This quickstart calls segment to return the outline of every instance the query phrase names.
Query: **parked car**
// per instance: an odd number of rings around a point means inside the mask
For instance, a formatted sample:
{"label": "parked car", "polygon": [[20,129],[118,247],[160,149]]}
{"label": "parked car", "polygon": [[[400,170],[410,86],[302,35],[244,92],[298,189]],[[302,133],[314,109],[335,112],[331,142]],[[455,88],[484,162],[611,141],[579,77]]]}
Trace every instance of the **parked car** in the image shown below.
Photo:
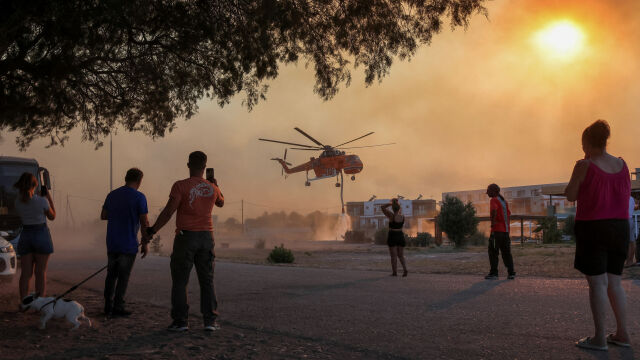
{"label": "parked car", "polygon": [[12,186],[24,172],[29,172],[36,176],[39,184],[35,192],[39,194],[43,185],[50,190],[51,186],[49,171],[45,168],[40,166],[38,162],[34,159],[4,156],[0,156],[0,231],[5,233],[4,239],[12,243],[14,250],[17,246],[23,228],[21,220],[16,212],[14,204],[18,194],[17,190]]}
{"label": "parked car", "polygon": [[4,238],[9,235],[5,232],[0,232],[0,276],[13,276],[16,272],[17,265],[17,261],[16,254],[13,247],[10,242]]}

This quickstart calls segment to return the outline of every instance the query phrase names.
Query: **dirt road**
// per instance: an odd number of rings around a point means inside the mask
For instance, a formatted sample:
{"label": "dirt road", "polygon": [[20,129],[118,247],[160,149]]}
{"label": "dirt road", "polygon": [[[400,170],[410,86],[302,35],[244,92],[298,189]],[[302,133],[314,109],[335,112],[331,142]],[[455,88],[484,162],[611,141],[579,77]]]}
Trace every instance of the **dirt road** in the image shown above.
{"label": "dirt road", "polygon": [[[218,262],[216,268],[216,287],[220,303],[222,330],[211,335],[203,333],[198,315],[198,288],[195,275],[190,284],[191,314],[191,330],[185,334],[167,333],[170,283],[168,258],[150,257],[136,262],[128,294],[134,314],[130,319],[105,320],[100,316],[103,275],[90,281],[71,297],[83,303],[96,326],[70,334],[67,324],[58,319],[47,331],[36,330],[37,315],[17,314],[7,301],[9,292],[3,287],[1,332],[5,341],[0,344],[3,358],[139,358],[266,359],[272,358],[285,359],[490,359],[634,359],[634,350],[611,347],[607,355],[583,351],[573,347],[574,341],[593,332],[585,281],[572,279],[521,278],[514,281],[486,281],[477,276],[412,274],[407,278],[392,278],[385,272],[320,269],[297,267],[252,265]],[[101,267],[104,258],[77,254],[53,257],[50,266],[50,276],[54,290],[58,292]],[[626,280],[624,284],[629,296],[630,330],[635,341],[640,334],[640,283]],[[26,353],[10,353],[16,349],[28,349]],[[614,323],[611,315],[609,321],[612,331]]]}

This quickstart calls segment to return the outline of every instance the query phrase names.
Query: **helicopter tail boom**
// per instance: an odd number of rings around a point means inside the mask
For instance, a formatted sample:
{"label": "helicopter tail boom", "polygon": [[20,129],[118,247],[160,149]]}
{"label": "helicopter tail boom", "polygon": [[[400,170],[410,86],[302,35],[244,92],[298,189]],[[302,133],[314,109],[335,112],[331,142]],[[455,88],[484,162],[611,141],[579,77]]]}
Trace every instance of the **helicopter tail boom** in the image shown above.
{"label": "helicopter tail boom", "polygon": [[282,166],[284,173],[289,174],[305,171],[307,171],[311,169],[310,162],[305,163],[301,165],[296,166],[292,168],[289,168],[290,163],[286,162],[284,159],[278,158],[272,158],[271,160],[277,161]]}

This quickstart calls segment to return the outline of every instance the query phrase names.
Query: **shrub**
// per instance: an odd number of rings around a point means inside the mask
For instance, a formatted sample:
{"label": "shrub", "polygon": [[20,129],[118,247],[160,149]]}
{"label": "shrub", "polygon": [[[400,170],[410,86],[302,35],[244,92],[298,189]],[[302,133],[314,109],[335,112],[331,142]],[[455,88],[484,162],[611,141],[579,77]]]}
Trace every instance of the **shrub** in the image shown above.
{"label": "shrub", "polygon": [[464,247],[466,239],[477,232],[478,221],[476,217],[476,211],[471,202],[464,203],[458,198],[450,196],[446,196],[436,220],[438,225],[447,235],[450,241],[454,243],[456,248]]}
{"label": "shrub", "polygon": [[276,246],[270,253],[267,260],[272,263],[294,263],[294,256],[291,250],[285,248],[282,243],[280,247]]}
{"label": "shrub", "polygon": [[419,232],[421,233],[417,233],[416,237],[409,237],[407,243],[408,246],[417,247],[425,247],[429,246],[434,242],[434,238],[433,237],[430,233],[426,232]]}
{"label": "shrub", "polygon": [[266,245],[266,241],[263,239],[258,239],[255,244],[254,247],[254,248],[259,249],[264,249]]}
{"label": "shrub", "polygon": [[562,235],[562,231],[558,229],[556,216],[551,216],[540,220],[537,227],[533,232],[538,233],[542,232],[542,239],[544,244],[557,243],[561,241]]}
{"label": "shrub", "polygon": [[387,244],[388,234],[388,228],[381,228],[376,231],[374,237],[374,243],[377,245],[385,245]]}
{"label": "shrub", "polygon": [[575,218],[572,214],[565,219],[563,221],[563,228],[562,226],[563,235],[566,235],[571,237],[572,241],[575,241],[575,234],[574,230],[575,226]]}
{"label": "shrub", "polygon": [[370,239],[365,236],[365,232],[363,231],[354,230],[350,230],[345,232],[345,234],[343,238],[345,243],[370,243]]}
{"label": "shrub", "polygon": [[466,241],[467,244],[477,246],[486,246],[488,243],[488,239],[484,234],[480,232],[476,232],[475,234],[469,236]]}

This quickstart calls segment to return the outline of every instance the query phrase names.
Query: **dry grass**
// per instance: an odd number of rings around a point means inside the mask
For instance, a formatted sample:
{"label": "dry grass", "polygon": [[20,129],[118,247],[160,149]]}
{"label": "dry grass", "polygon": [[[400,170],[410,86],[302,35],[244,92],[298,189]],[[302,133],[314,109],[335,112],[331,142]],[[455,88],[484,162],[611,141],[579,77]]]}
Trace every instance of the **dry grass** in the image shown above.
{"label": "dry grass", "polygon": [[[364,270],[391,270],[387,246],[343,244],[336,242],[316,242],[312,244],[306,243],[290,244],[295,256],[295,263],[287,266]],[[462,250],[446,247],[433,248],[405,248],[405,254],[410,273],[463,274],[485,275],[489,270],[487,251],[485,247],[472,247]],[[558,278],[581,278],[582,274],[573,268],[575,245],[515,245],[512,249],[516,273],[520,276],[551,277]],[[217,258],[225,261],[258,264],[268,264],[266,259],[273,246],[268,246],[264,249],[244,248],[216,248]],[[624,278],[640,278],[640,267],[625,269]],[[506,276],[506,271],[500,259],[500,273]]]}

